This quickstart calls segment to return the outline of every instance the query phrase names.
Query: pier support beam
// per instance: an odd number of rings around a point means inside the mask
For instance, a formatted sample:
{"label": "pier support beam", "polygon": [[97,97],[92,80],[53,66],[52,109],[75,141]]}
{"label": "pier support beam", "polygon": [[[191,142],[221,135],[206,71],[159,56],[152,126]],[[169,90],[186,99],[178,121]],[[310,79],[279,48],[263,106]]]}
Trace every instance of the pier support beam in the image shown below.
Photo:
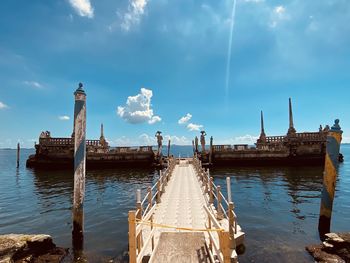
{"label": "pier support beam", "polygon": [[20,156],[20,144],[18,141],[17,146],[17,162],[16,167],[19,168]]}
{"label": "pier support beam", "polygon": [[169,138],[168,143],[167,155],[168,159],[170,155],[170,149],[171,141]]}
{"label": "pier support beam", "polygon": [[72,237],[73,243],[74,257],[78,256],[79,258],[83,247],[83,242],[84,238],[83,233],[84,217],[83,206],[85,191],[85,182],[86,160],[86,94],[81,83],[79,83],[79,87],[74,93],[75,97],[74,120],[74,189],[73,212],[73,228]]}
{"label": "pier support beam", "polygon": [[330,232],[330,227],[332,212],[333,203],[335,191],[338,164],[339,160],[339,154],[340,146],[342,138],[342,131],[339,125],[339,121],[340,120],[336,119],[334,124],[329,132],[327,136],[326,152],[324,172],[323,181],[323,186],[321,200],[320,212],[319,223],[318,227],[320,238],[323,239],[324,235]]}
{"label": "pier support beam", "polygon": [[210,150],[209,155],[209,164],[211,165],[212,164],[212,160],[213,148],[213,136],[211,136],[210,139],[210,147],[209,152]]}

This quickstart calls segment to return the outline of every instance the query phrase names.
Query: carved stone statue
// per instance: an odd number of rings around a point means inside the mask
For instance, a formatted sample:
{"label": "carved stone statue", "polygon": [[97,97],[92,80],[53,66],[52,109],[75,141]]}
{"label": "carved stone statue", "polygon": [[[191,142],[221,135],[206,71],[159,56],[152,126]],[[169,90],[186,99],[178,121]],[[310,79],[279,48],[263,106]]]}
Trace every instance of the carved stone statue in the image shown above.
{"label": "carved stone statue", "polygon": [[195,140],[195,152],[198,152],[198,138],[196,135]]}
{"label": "carved stone statue", "polygon": [[46,132],[42,131],[39,137],[40,138],[51,138],[51,135],[49,131],[44,131]]}
{"label": "carved stone statue", "polygon": [[205,152],[205,136],[207,135],[205,131],[201,131],[200,143],[201,143],[202,152]]}
{"label": "carved stone statue", "polygon": [[161,131],[157,131],[155,135],[156,139],[157,137],[158,151],[158,155],[160,155],[162,150],[162,143],[163,137],[161,135]]}

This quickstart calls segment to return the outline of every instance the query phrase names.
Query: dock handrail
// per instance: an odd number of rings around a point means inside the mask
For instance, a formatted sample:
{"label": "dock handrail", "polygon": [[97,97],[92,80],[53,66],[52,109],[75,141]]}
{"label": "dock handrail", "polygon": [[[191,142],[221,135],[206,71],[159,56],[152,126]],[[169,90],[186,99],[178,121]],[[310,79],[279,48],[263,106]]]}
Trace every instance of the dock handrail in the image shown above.
{"label": "dock handrail", "polygon": [[[164,171],[160,170],[160,175],[158,179],[153,186],[149,186],[147,189],[147,193],[142,200],[141,196],[141,192],[138,188],[137,193],[136,210],[129,211],[128,215],[129,231],[129,263],[138,263],[142,262],[145,253],[150,241],[152,244],[152,252],[154,249],[154,239],[155,229],[153,226],[153,215],[157,204],[161,202],[160,197],[165,192],[165,187],[170,179],[171,175],[177,161],[173,158],[169,158],[168,167]],[[146,240],[143,242],[142,233],[142,222],[150,222],[151,231]]]}
{"label": "dock handrail", "polygon": [[[215,262],[214,255],[214,250],[219,262],[226,263],[237,262],[237,255],[234,249],[231,248],[231,242],[234,242],[234,238],[232,238],[229,231],[224,230],[211,210],[211,209],[204,205],[203,207],[208,216],[208,223],[206,223],[206,227],[209,231],[207,232],[209,237],[209,255],[212,262]],[[216,232],[218,236],[219,244],[214,236]],[[217,229],[219,231],[211,231]]]}
{"label": "dock handrail", "polygon": [[[234,239],[234,235],[237,234],[237,217],[234,211],[234,203],[231,201],[229,202],[221,192],[221,186],[214,183],[213,177],[210,176],[209,169],[205,170],[201,165],[201,161],[195,157],[193,159],[193,163],[196,172],[204,188],[207,205],[215,210],[216,217],[219,221],[225,218],[229,221],[229,226],[230,238]],[[231,185],[227,185],[227,187],[231,188]],[[231,197],[227,198],[231,199]]]}

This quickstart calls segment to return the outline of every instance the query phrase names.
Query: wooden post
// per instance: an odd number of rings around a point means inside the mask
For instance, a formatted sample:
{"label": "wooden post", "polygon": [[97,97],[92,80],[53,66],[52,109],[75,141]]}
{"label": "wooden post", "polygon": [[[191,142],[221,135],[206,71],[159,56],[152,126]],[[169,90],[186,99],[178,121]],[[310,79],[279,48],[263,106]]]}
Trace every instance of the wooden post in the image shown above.
{"label": "wooden post", "polygon": [[153,200],[152,189],[150,185],[147,189],[148,195],[148,203],[150,206],[150,210],[152,207],[152,198]]}
{"label": "wooden post", "polygon": [[209,156],[209,164],[212,164],[212,160],[213,148],[213,138],[211,135],[210,139],[210,143]]}
{"label": "wooden post", "polygon": [[213,198],[214,200],[213,195],[213,177],[210,177],[209,186],[209,203],[212,204],[213,202]]}
{"label": "wooden post", "polygon": [[18,141],[17,146],[17,166],[15,167],[19,168],[20,154],[20,144]]}
{"label": "wooden post", "polygon": [[221,192],[221,186],[219,186],[221,185],[217,186],[217,217],[218,219],[222,219],[223,218],[223,214],[221,206],[222,199]]}
{"label": "wooden post", "polygon": [[[137,208],[136,219],[139,220],[137,221],[142,220],[142,214],[141,197],[141,190],[139,189],[137,189],[136,194],[136,210]],[[139,252],[142,248],[142,230],[137,237],[137,248]],[[137,223],[136,224],[137,226]]]}
{"label": "wooden post", "polygon": [[81,83],[79,83],[79,87],[74,93],[75,97],[74,118],[74,189],[73,212],[73,230],[72,234],[73,244],[73,250],[83,250],[83,234],[84,216],[83,207],[85,192],[85,180],[86,158],[86,144],[85,140],[86,134],[86,94]]}
{"label": "wooden post", "polygon": [[165,180],[162,170],[160,170],[160,174],[161,188],[161,193],[163,194],[165,191],[165,182],[164,178]]}
{"label": "wooden post", "polygon": [[219,232],[219,237],[220,249],[223,255],[223,262],[226,263],[231,263],[231,257],[230,240],[230,236],[229,232],[225,231],[223,232]]}
{"label": "wooden post", "polygon": [[136,263],[137,259],[137,255],[136,248],[137,244],[136,239],[136,211],[129,211],[128,214],[129,232],[128,231],[129,243],[129,263]]}
{"label": "wooden post", "polygon": [[[152,252],[154,249],[154,235],[152,237],[151,244]],[[151,223],[151,233],[153,229],[153,214],[152,214],[150,219]]]}
{"label": "wooden post", "polygon": [[204,188],[205,193],[208,193],[208,189],[209,179],[207,175],[208,175],[207,172],[204,176],[205,180],[205,190]]}
{"label": "wooden post", "polygon": [[169,138],[168,143],[167,155],[168,159],[170,155],[170,145],[171,141]]}
{"label": "wooden post", "polygon": [[[211,229],[212,227],[211,218],[212,217],[208,216],[209,224],[208,223],[208,228]],[[210,241],[209,246],[209,250],[212,251],[213,250],[212,241],[210,237],[209,239]]]}
{"label": "wooden post", "polygon": [[230,242],[230,247],[231,249],[235,249],[236,247],[234,235],[235,233],[234,223],[235,225],[234,211],[234,204],[233,202],[229,202],[228,212],[229,220],[229,224]]}
{"label": "wooden post", "polygon": [[232,198],[231,187],[231,183],[229,175],[227,178],[226,176],[227,191],[227,198],[228,202],[232,202]]}
{"label": "wooden post", "polygon": [[342,131],[339,125],[339,121],[340,120],[336,119],[334,124],[328,133],[327,137],[326,152],[324,172],[323,181],[323,187],[322,191],[320,211],[319,224],[318,226],[320,238],[323,239],[324,235],[330,232],[330,227],[332,212],[333,202],[334,198],[337,173],[339,158],[339,154],[340,146],[342,138]]}
{"label": "wooden post", "polygon": [[160,178],[157,182],[157,203],[161,203],[161,193]]}

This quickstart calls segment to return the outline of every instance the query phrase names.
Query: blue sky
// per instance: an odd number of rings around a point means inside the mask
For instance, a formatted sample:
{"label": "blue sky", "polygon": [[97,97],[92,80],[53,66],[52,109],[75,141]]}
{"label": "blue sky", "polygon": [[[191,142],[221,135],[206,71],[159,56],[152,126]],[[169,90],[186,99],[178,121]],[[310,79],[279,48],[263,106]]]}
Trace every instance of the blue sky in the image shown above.
{"label": "blue sky", "polygon": [[[322,0],[316,1],[294,0],[285,1],[265,0],[237,0],[233,24],[231,17],[234,1],[223,0],[213,1],[175,0],[107,0],[15,1],[5,0],[0,2],[0,147],[14,147],[19,140],[26,147],[32,146],[42,130],[50,130],[54,137],[69,137],[72,131],[74,98],[73,93],[79,82],[83,82],[87,95],[87,138],[98,138],[100,122],[104,122],[105,134],[112,145],[154,144],[154,133],[159,130],[176,144],[190,144],[192,139],[202,128],[214,137],[214,143],[232,143],[251,142],[259,133],[260,110],[264,111],[266,134],[271,135],[286,134],[288,126],[288,98],[293,97],[294,119],[296,131],[315,131],[320,125],[331,124],[335,118],[340,118],[344,134],[344,142],[350,142],[349,106],[350,60],[350,2],[346,0]],[[230,32],[233,25],[231,55],[228,59]]]}

